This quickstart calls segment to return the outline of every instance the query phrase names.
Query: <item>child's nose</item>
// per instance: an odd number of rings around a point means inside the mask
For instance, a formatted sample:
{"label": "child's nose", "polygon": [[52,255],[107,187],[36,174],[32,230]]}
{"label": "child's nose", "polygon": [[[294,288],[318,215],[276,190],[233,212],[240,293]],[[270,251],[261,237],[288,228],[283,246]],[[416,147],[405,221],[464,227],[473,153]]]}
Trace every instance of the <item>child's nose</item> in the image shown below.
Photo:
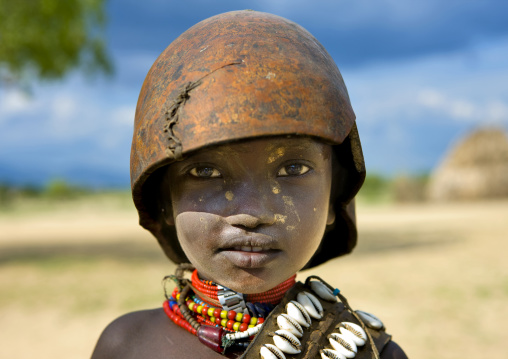
{"label": "child's nose", "polygon": [[233,226],[241,226],[249,228],[254,228],[261,224],[263,224],[263,220],[260,218],[247,214],[235,214],[237,215],[232,215],[228,217],[225,219],[227,223]]}
{"label": "child's nose", "polygon": [[274,216],[273,205],[270,201],[269,194],[258,186],[254,186],[242,185],[233,192],[233,198],[231,202],[232,208],[232,212],[229,212],[233,222],[237,220],[243,222],[236,225],[242,225],[249,228],[253,228],[259,225],[266,224],[274,224]]}

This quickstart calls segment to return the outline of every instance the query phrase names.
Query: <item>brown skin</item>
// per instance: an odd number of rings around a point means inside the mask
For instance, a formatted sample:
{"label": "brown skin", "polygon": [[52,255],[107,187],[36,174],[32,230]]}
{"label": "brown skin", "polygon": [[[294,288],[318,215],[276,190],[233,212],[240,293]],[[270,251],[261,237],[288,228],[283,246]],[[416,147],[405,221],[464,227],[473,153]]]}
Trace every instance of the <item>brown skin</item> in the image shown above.
{"label": "brown skin", "polygon": [[171,165],[168,172],[168,179],[171,201],[166,207],[167,221],[171,224],[175,223],[180,243],[185,253],[202,277],[224,285],[241,293],[257,293],[267,291],[292,276],[307,263],[320,244],[326,225],[333,223],[334,215],[329,206],[331,181],[331,147],[309,138],[293,138],[278,137],[251,140],[218,146],[198,152],[184,160]]}
{"label": "brown skin", "polygon": [[217,353],[200,343],[198,338],[172,323],[161,309],[155,309],[130,313],[119,318],[112,322],[103,332],[92,355],[92,359],[111,359],[115,358],[122,359],[147,358],[151,359],[186,358],[225,358],[221,354]]}
{"label": "brown skin", "polygon": [[[292,276],[305,265],[319,245],[327,224],[332,224],[335,218],[333,208],[329,206],[332,171],[331,147],[310,138],[298,137],[278,137],[251,140],[217,146],[198,151],[184,160],[170,165],[162,190],[163,197],[168,200],[163,203],[164,219],[171,225],[176,225],[180,244],[190,260],[204,277],[244,293],[256,293],[266,291]],[[198,342],[197,338],[171,322],[160,308],[127,314],[112,322],[102,333],[91,359],[116,358],[205,358],[224,357]],[[405,353],[392,341],[383,351],[381,358],[405,359]],[[234,358],[237,354],[232,353],[227,356]]]}

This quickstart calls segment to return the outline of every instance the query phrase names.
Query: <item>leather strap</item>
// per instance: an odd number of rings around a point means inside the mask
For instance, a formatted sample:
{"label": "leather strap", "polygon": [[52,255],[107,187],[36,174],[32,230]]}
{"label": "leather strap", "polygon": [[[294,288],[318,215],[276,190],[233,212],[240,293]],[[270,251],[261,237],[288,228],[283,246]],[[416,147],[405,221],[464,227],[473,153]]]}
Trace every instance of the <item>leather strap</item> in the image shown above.
{"label": "leather strap", "polygon": [[[321,304],[323,305],[324,315],[321,320],[312,320],[312,325],[308,328],[304,328],[304,332],[303,336],[300,340],[302,345],[301,353],[294,355],[287,355],[288,358],[303,359],[320,359],[321,357],[318,350],[331,347],[327,338],[329,334],[335,330],[336,325],[345,321],[359,324],[357,319],[339,302],[332,303],[320,299]],[[261,347],[265,344],[273,344],[273,339],[269,334],[274,332],[279,329],[277,325],[277,316],[285,312],[286,305],[290,300],[295,300],[298,293],[302,291],[312,292],[310,288],[306,287],[303,283],[297,282],[293,288],[287,292],[281,303],[275,307],[266,319],[262,330],[240,358],[243,359],[259,359]],[[381,353],[386,344],[391,340],[391,336],[384,331],[384,329],[376,330],[368,328],[377,349]],[[370,345],[367,342],[364,346],[359,347],[355,359],[370,359],[374,358]]]}

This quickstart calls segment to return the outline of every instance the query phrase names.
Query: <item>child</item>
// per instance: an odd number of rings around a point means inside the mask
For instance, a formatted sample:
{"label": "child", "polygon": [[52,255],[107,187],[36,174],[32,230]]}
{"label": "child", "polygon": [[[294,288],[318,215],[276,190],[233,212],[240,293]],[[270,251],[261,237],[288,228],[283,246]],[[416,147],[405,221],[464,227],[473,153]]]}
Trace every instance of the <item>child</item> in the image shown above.
{"label": "child", "polygon": [[316,277],[309,278],[305,285],[295,282],[296,272],[350,252],[356,244],[356,231],[353,199],[364,179],[365,169],[354,115],[342,77],[334,62],[319,42],[300,26],[278,16],[252,11],[236,11],[209,18],[192,27],[172,43],[155,62],[145,80],[138,100],[131,156],[131,176],[133,197],[140,216],[140,224],[154,234],[170,260],[182,264],[172,278],[177,288],[167,291],[163,308],[127,314],[110,324],[99,339],[92,358],[211,358],[220,356],[254,358],[407,358],[384,331],[382,323],[372,315],[351,309],[342,295]]}

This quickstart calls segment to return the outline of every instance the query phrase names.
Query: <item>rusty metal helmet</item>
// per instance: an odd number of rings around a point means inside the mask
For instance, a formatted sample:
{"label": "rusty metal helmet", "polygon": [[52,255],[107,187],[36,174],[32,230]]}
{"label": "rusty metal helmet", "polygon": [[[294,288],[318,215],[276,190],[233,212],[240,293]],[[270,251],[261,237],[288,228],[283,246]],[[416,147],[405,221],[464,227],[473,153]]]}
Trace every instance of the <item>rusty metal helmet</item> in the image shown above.
{"label": "rusty metal helmet", "polygon": [[188,261],[178,241],[175,226],[170,226],[162,219],[159,202],[162,169],[193,151],[210,146],[243,139],[282,135],[311,136],[332,145],[341,168],[340,175],[334,175],[332,186],[336,218],[333,228],[328,229],[319,248],[306,267],[313,267],[335,257],[351,252],[356,244],[357,236],[354,207],[354,197],[364,181],[365,168],[354,115],[343,79],[335,63],[322,45],[302,27],[286,19],[266,13],[247,10],[225,13],[209,18],[190,28],[169,45],[152,66],[142,86],[137,105],[131,155],[131,184],[134,202],[140,216],[140,224],[157,238],[166,255],[175,263]]}

